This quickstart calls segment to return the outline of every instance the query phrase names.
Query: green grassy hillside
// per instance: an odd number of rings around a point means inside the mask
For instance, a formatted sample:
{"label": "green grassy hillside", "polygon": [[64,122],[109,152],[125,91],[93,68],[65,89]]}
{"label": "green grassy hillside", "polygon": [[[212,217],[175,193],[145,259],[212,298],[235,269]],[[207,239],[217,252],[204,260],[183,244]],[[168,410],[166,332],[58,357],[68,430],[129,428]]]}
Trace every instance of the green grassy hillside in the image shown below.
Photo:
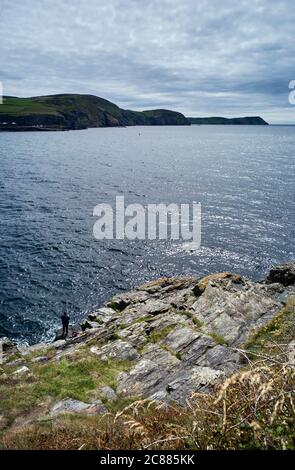
{"label": "green grassy hillside", "polygon": [[57,130],[80,129],[91,127],[108,127],[142,125],[189,125],[188,121],[181,113],[165,110],[154,110],[139,112],[121,109],[116,105],[105,99],[90,95],[66,94],[46,96],[28,98],[4,97],[3,103],[0,107],[0,130]]}

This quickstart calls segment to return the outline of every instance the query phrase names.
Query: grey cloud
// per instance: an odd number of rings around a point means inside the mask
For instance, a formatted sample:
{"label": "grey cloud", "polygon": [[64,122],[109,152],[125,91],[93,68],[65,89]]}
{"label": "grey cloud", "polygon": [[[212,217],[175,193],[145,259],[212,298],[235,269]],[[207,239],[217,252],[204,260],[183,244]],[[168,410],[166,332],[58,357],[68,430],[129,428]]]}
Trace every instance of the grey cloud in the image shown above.
{"label": "grey cloud", "polygon": [[230,115],[260,114],[274,122],[294,121],[295,109],[288,104],[288,82],[295,78],[295,60],[293,50],[295,15],[292,0],[257,0],[253,1],[215,0],[111,0],[107,3],[103,0],[44,0],[40,2],[36,0],[1,0],[0,13],[1,24],[0,39],[1,72],[0,78],[3,82],[5,94],[27,96],[63,92],[93,93],[111,100],[126,108],[143,109],[158,107],[172,108],[191,115]]}

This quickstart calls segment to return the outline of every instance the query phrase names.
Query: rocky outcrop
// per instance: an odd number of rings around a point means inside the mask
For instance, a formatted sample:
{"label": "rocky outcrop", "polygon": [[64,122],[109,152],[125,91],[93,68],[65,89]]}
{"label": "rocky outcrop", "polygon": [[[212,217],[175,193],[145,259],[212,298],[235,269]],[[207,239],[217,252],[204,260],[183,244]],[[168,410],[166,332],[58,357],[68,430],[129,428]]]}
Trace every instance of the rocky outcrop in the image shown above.
{"label": "rocky outcrop", "polygon": [[280,283],[285,286],[294,285],[295,283],[295,264],[293,263],[288,263],[286,264],[274,267],[271,269],[266,279],[267,284],[268,283]]}
{"label": "rocky outcrop", "polygon": [[[14,376],[30,376],[32,367],[47,367],[62,360],[82,362],[94,357],[99,366],[97,396],[87,403],[68,398],[54,404],[49,411],[53,416],[62,412],[75,412],[100,413],[106,411],[112,401],[128,397],[157,399],[165,403],[176,401],[184,406],[193,392],[210,392],[215,385],[244,365],[244,358],[240,352],[242,346],[258,328],[267,324],[295,293],[294,271],[295,264],[289,264],[271,269],[265,281],[256,283],[244,277],[227,272],[211,275],[201,279],[193,277],[159,279],[145,284],[128,293],[115,296],[105,305],[88,315],[80,329],[72,329],[76,333],[65,340],[59,340],[52,344],[29,347],[20,351],[21,361],[26,359],[26,364],[15,364]],[[6,363],[10,368],[13,364],[9,352],[13,346],[4,338]],[[103,371],[111,369],[117,371],[110,381]],[[290,361],[294,361],[294,343],[289,346]]]}
{"label": "rocky outcrop", "polygon": [[6,337],[2,337],[1,339],[0,337],[0,351],[5,354],[6,353],[11,353],[15,351],[16,350],[16,346],[11,340]]}
{"label": "rocky outcrop", "polygon": [[91,403],[86,403],[81,401],[68,398],[60,401],[55,404],[52,408],[51,412],[51,416],[54,417],[66,413],[79,413],[96,414],[100,414],[108,412],[106,408],[99,399],[96,403],[89,404]]}

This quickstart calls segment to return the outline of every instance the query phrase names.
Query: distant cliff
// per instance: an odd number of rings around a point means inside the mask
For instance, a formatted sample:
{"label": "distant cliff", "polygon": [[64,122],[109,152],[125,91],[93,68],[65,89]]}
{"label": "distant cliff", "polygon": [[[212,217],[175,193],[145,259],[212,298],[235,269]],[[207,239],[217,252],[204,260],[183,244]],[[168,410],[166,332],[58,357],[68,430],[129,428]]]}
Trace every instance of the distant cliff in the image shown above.
{"label": "distant cliff", "polygon": [[268,123],[259,116],[249,116],[247,117],[234,118],[216,117],[205,117],[201,118],[197,117],[189,117],[187,118],[191,124],[200,125],[206,124],[217,125],[268,125]]}
{"label": "distant cliff", "polygon": [[59,130],[82,129],[93,127],[110,127],[144,125],[190,125],[188,119],[180,113],[162,109],[139,112],[121,109],[113,103],[102,98],[90,95],[68,94],[58,94],[60,95],[45,96],[28,98],[4,97],[3,103],[0,107],[0,130],[15,131],[36,130]]}

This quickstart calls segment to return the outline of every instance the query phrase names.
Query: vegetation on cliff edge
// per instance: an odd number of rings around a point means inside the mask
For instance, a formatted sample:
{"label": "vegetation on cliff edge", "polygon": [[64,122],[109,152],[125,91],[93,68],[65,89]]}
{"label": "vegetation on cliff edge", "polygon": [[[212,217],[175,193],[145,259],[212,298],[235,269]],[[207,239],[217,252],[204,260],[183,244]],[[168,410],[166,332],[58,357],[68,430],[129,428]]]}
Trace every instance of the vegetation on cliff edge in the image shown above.
{"label": "vegetation on cliff edge", "polygon": [[[254,332],[251,338],[240,352],[245,358],[245,367],[215,387],[212,394],[194,393],[185,408],[170,402],[169,406],[156,401],[138,400],[128,404],[122,400],[114,405],[110,412],[104,415],[64,415],[56,417],[44,416],[24,426],[12,426],[5,429],[0,438],[0,448],[5,449],[295,449],[294,419],[295,415],[294,401],[295,377],[294,364],[290,363],[287,346],[294,335],[295,301],[294,296],[269,322]],[[129,364],[112,362],[103,365],[99,359],[85,356],[87,349],[82,349],[72,361],[65,360],[45,366],[35,366],[39,378],[31,383],[29,379],[19,388],[15,388],[13,383],[3,380],[1,385],[2,407],[11,406],[11,411],[17,414],[15,407],[23,406],[28,409],[35,400],[44,400],[49,395],[60,398],[67,396],[84,399],[94,392],[97,384],[103,382],[115,387],[114,379],[119,371],[128,370]]]}

